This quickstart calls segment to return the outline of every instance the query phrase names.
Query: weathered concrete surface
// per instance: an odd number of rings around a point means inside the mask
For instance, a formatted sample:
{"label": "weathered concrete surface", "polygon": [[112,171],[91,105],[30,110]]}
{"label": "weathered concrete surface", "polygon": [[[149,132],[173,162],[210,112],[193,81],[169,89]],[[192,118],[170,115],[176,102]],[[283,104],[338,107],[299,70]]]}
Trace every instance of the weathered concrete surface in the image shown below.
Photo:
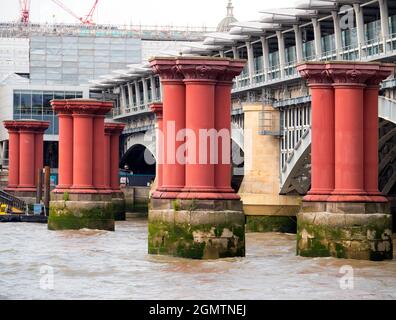
{"label": "weathered concrete surface", "polygon": [[303,209],[297,216],[297,254],[301,256],[312,257],[326,257],[331,256],[339,258],[380,261],[389,259],[393,259],[392,226],[392,215],[386,212],[386,207],[377,204],[345,203],[337,204],[331,203],[327,205],[324,203],[320,204],[311,204]]}
{"label": "weathered concrete surface", "polygon": [[147,215],[150,198],[150,187],[129,187],[129,186],[121,189],[124,194],[125,200],[125,211],[130,213],[135,212],[143,213]]}
{"label": "weathered concrete surface", "polygon": [[246,232],[271,232],[292,233],[296,234],[297,226],[297,218],[294,216],[256,216],[250,215],[246,217]]}
{"label": "weathered concrete surface", "polygon": [[115,221],[125,221],[126,219],[126,201],[118,195],[117,195],[111,200],[114,214],[114,217]]}
{"label": "weathered concrete surface", "polygon": [[134,187],[134,212],[143,212],[147,213],[150,199],[150,194],[149,196],[150,191],[150,187]]}
{"label": "weathered concrete surface", "polygon": [[48,230],[70,230],[89,229],[113,231],[115,230],[114,214],[116,209],[114,207],[112,201],[51,201],[50,206],[50,212],[48,220]]}
{"label": "weathered concrete surface", "polygon": [[121,189],[124,194],[125,202],[125,210],[128,214],[128,212],[133,212],[134,210],[134,188],[132,187],[125,187]]}
{"label": "weathered concrete surface", "polygon": [[243,203],[243,209],[248,221],[247,228],[247,232],[270,232],[274,231],[285,232],[290,232],[293,228],[290,223],[299,211],[302,199],[298,196],[287,196],[279,195],[280,186],[279,181],[279,159],[280,149],[279,140],[273,136],[259,134],[259,115],[264,109],[269,111],[275,116],[275,123],[279,113],[271,106],[265,106],[260,103],[251,103],[244,105],[245,125],[244,137],[245,151],[245,174],[238,194],[239,194]]}
{"label": "weathered concrete surface", "polygon": [[149,253],[153,254],[174,256],[193,259],[214,259],[230,257],[241,257],[245,256],[245,217],[242,211],[238,211],[223,209],[238,206],[225,202],[222,207],[219,200],[210,200],[197,203],[193,201],[159,200],[150,205],[154,208],[149,210]]}

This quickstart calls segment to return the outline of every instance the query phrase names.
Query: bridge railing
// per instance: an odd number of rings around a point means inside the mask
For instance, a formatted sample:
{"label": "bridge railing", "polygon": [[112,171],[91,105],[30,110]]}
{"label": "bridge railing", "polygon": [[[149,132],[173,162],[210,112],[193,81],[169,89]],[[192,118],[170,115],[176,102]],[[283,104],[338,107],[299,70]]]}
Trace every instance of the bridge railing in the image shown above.
{"label": "bridge railing", "polygon": [[[396,55],[396,33],[392,33],[387,37],[379,37],[365,41],[362,45],[354,44],[344,47],[340,50],[333,50],[327,51],[319,55],[314,55],[305,57],[304,60],[309,61],[327,61],[339,59],[348,61],[355,60],[366,61],[377,60],[382,57],[386,57],[390,55]],[[282,65],[278,64],[267,68],[261,68],[252,75],[253,83],[250,78],[249,74],[244,74],[238,77],[236,77],[233,92],[237,92],[268,85],[274,82],[282,81],[300,77],[296,69],[298,63],[294,61]]]}
{"label": "bridge railing", "polygon": [[310,103],[302,103],[304,104],[295,105],[290,107],[286,109],[281,112],[281,148],[280,167],[283,168],[287,165],[289,158],[293,156],[295,151],[298,147],[306,133],[311,127],[311,107]]}
{"label": "bridge railing", "polygon": [[23,212],[26,208],[26,203],[22,200],[12,195],[1,190],[0,191],[0,203],[3,204],[7,205],[10,208],[15,208]]}

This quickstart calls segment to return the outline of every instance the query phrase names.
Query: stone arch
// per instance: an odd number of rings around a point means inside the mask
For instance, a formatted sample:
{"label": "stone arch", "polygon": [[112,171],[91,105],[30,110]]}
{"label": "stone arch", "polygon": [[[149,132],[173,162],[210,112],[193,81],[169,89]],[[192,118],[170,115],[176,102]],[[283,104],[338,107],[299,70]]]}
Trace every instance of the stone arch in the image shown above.
{"label": "stone arch", "polygon": [[151,151],[145,146],[141,144],[136,144],[129,148],[128,150],[124,155],[121,161],[121,166],[123,169],[126,165],[130,171],[131,170],[133,174],[144,175],[156,175],[156,163],[155,158]]}
{"label": "stone arch", "polygon": [[120,164],[122,169],[127,165],[129,169],[135,174],[140,174],[155,175],[156,171],[156,161],[155,157],[156,153],[155,144],[155,130],[147,130],[149,131],[143,132],[134,133],[125,137],[123,146],[124,152],[121,158]]}

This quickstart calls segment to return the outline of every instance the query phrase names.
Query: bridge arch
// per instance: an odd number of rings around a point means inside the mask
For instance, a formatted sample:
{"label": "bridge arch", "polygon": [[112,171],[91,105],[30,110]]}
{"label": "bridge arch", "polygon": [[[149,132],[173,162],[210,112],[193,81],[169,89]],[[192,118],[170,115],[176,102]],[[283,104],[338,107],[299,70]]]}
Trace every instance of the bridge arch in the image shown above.
{"label": "bridge arch", "polygon": [[146,175],[156,175],[156,161],[155,157],[156,153],[155,146],[155,139],[154,129],[146,132],[132,134],[125,138],[124,148],[124,152],[121,158],[120,163],[121,168],[125,168],[126,165],[130,171],[131,170],[133,174]]}

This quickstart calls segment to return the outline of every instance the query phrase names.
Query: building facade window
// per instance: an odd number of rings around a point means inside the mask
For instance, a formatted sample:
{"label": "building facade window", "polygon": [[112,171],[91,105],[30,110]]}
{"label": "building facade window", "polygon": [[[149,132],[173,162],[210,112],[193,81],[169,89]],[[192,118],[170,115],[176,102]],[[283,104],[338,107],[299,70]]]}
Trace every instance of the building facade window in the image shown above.
{"label": "building facade window", "polygon": [[77,91],[46,91],[24,90],[14,90],[13,97],[13,117],[15,120],[24,119],[31,119],[45,121],[50,121],[50,127],[46,130],[45,134],[54,135],[59,135],[59,129],[58,118],[54,113],[51,106],[50,101],[54,99],[69,99],[82,98],[84,93]]}

